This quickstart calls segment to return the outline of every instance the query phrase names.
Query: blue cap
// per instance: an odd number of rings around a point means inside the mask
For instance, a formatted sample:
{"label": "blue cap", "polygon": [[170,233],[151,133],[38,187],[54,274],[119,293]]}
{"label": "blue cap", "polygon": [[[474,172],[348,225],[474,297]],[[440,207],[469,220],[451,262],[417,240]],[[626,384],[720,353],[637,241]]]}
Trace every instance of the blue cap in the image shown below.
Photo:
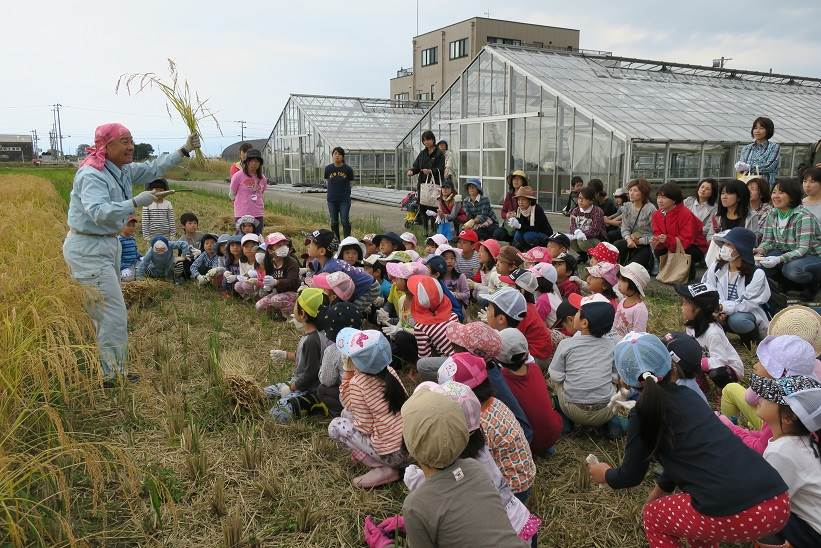
{"label": "blue cap", "polygon": [[484,194],[483,193],[482,183],[480,179],[476,178],[471,178],[467,180],[465,184],[466,189],[468,185],[472,185],[476,187],[480,194]]}
{"label": "blue cap", "polygon": [[380,331],[372,330],[362,330],[346,327],[339,331],[336,340],[337,348],[342,355],[351,359],[355,367],[361,372],[373,375],[382,372],[392,361],[392,353],[389,341]]}
{"label": "blue cap", "polygon": [[638,332],[630,332],[616,345],[614,355],[615,365],[620,377],[627,385],[637,388],[641,386],[640,379],[643,374],[649,372],[660,380],[670,372],[672,358],[666,346],[657,336],[648,333]]}
{"label": "blue cap", "polygon": [[721,236],[716,235],[713,239],[717,244],[729,243],[733,245],[743,261],[749,264],[754,264],[753,251],[756,244],[756,236],[754,232],[742,227],[735,227],[728,231],[725,235]]}

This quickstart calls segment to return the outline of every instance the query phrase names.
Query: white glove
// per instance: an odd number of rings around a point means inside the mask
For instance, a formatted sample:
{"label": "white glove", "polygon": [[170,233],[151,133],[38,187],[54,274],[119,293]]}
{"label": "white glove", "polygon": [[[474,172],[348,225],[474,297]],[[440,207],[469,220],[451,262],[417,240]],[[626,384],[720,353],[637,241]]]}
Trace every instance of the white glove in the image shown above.
{"label": "white glove", "polygon": [[234,283],[238,280],[238,276],[234,274],[230,273],[226,274],[225,273],[224,280],[225,282],[230,284]]}
{"label": "white glove", "polygon": [[616,391],[610,399],[608,406],[609,409],[614,409],[617,407],[621,407],[627,410],[631,410],[636,404],[635,400],[628,400],[629,391],[623,388]]}
{"label": "white glove", "polygon": [[434,210],[430,209],[425,212],[427,216],[432,217],[433,217],[437,216],[437,212]]}
{"label": "white glove", "polygon": [[393,337],[397,333],[403,330],[399,325],[391,325],[389,324],[382,329],[384,335],[388,337]]}
{"label": "white glove", "polygon": [[273,349],[268,353],[273,361],[283,361],[287,359],[287,353],[285,350],[277,349]]}
{"label": "white glove", "polygon": [[515,230],[517,230],[521,228],[521,224],[516,217],[512,217],[507,220],[509,226],[510,226]]}
{"label": "white glove", "polygon": [[237,277],[236,275],[236,281],[244,283],[244,282],[248,282],[249,278],[246,276],[242,275],[238,275]]}
{"label": "white glove", "polygon": [[196,279],[198,286],[202,286],[206,285],[209,281],[208,277],[204,275],[198,275]]}
{"label": "white glove", "polygon": [[201,250],[194,247],[191,247],[189,250],[191,255],[195,258],[197,258],[202,252]]}
{"label": "white glove", "polygon": [[477,315],[477,319],[482,322],[486,322],[488,313],[487,314],[487,309],[482,309],[478,311]]}
{"label": "white glove", "polygon": [[576,229],[574,233],[572,234],[574,235],[576,240],[583,241],[587,240],[587,237],[585,233],[580,229]]}
{"label": "white glove", "polygon": [[389,325],[389,321],[390,317],[389,313],[383,309],[379,309],[376,313],[376,317],[379,324],[384,325]]}
{"label": "white glove", "polygon": [[299,271],[299,275],[300,277],[304,277],[307,275],[308,271],[308,269],[306,268],[300,268]]}
{"label": "white glove", "polygon": [[415,489],[425,481],[425,476],[421,469],[417,466],[412,464],[405,469],[404,477],[403,480],[407,488],[411,491]]}
{"label": "white glove", "polygon": [[195,134],[190,134],[182,148],[189,153],[192,151],[201,147],[201,141],[199,135]]}
{"label": "white glove", "polygon": [[736,172],[749,172],[751,168],[751,166],[745,162],[739,161],[735,164],[734,168]]}
{"label": "white glove", "polygon": [[781,261],[779,256],[764,256],[759,261],[759,265],[765,268],[773,268],[778,265]]}
{"label": "white glove", "polygon": [[441,217],[437,216],[435,220],[435,224],[442,224],[444,221],[445,220]]}
{"label": "white glove", "polygon": [[[379,297],[374,300],[373,305],[374,307],[379,308],[384,305],[385,301],[384,297]],[[377,314],[378,316],[378,311]]]}
{"label": "white glove", "polygon": [[564,233],[564,234],[569,240],[573,241],[577,239],[574,233]]}
{"label": "white glove", "polygon": [[263,278],[263,286],[265,289],[270,291],[276,284],[276,279],[271,276],[267,275]]}
{"label": "white glove", "polygon": [[212,278],[220,274],[221,273],[225,272],[225,268],[223,267],[215,267],[211,269],[206,273],[206,277]]}
{"label": "white glove", "polygon": [[133,198],[132,201],[135,207],[145,207],[149,205],[154,202],[156,198],[155,194],[151,191],[143,191]]}
{"label": "white glove", "polygon": [[258,278],[258,274],[255,270],[251,270],[247,273],[247,277],[250,279],[252,279],[256,280],[257,276]]}

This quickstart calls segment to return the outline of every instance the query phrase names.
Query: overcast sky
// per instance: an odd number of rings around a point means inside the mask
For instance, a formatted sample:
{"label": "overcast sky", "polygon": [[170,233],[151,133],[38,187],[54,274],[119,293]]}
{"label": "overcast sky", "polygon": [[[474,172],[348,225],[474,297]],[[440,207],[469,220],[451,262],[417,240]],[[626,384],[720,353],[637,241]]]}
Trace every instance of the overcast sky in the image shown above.
{"label": "overcast sky", "polygon": [[[79,143],[92,142],[95,125],[114,120],[129,126],[137,142],[148,142],[163,152],[181,145],[187,130],[176,118],[169,120],[161,94],[156,89],[137,96],[113,93],[119,74],[126,72],[156,72],[165,76],[168,56],[216,113],[224,136],[208,121],[203,126],[204,148],[208,154],[218,154],[224,146],[239,139],[238,119],[248,121],[247,138],[267,137],[290,93],[388,97],[388,81],[400,66],[411,66],[411,41],[416,32],[416,2],[318,0],[257,2],[171,1],[143,0],[139,2],[107,3],[48,0],[37,2],[9,2],[2,8],[2,77],[0,81],[0,133],[26,133],[37,128],[44,149],[52,119],[50,105],[61,102],[64,151],[73,153]],[[520,0],[419,0],[420,33],[490,11],[489,17],[581,29],[580,47],[611,51],[617,55],[709,65],[715,57],[731,57],[730,67],[821,77],[821,36],[816,29],[821,18],[820,0],[651,2]]]}

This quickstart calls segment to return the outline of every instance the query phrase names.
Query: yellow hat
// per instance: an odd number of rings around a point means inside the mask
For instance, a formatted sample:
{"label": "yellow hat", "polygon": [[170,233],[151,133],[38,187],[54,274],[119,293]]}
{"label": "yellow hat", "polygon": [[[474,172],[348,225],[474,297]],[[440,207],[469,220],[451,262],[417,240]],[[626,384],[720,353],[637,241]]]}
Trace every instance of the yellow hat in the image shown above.
{"label": "yellow hat", "polygon": [[299,307],[311,317],[313,318],[317,317],[320,307],[324,304],[325,295],[323,290],[318,288],[304,288],[299,294],[297,301]]}

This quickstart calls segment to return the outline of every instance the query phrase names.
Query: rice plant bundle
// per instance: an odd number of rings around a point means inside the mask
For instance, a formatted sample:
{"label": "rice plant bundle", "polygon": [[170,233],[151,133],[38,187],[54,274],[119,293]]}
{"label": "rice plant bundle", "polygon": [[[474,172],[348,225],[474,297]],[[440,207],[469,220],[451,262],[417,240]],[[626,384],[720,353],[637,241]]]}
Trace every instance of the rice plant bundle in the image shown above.
{"label": "rice plant bundle", "polygon": [[234,412],[246,412],[254,414],[262,414],[266,408],[266,397],[247,364],[247,356],[240,352],[232,351],[225,351],[221,357],[220,363],[227,392],[228,399],[234,404]]}
{"label": "rice plant bundle", "polygon": [[[211,119],[222,134],[218,121],[213,113],[207,106],[208,99],[202,100],[196,91],[192,92],[186,78],[181,80],[175,62],[169,58],[168,63],[169,80],[164,80],[155,73],[126,73],[121,75],[116,83],[115,94],[123,84],[129,94],[138,93],[156,86],[166,96],[166,110],[172,119],[171,106],[177,112],[191,134],[203,135],[200,129],[200,120]],[[206,166],[205,156],[200,148],[195,149],[197,162],[201,168]]]}
{"label": "rice plant bundle", "polygon": [[150,306],[154,302],[161,285],[160,281],[145,279],[140,280],[135,280],[122,284],[122,288],[123,296],[126,306],[130,308],[136,306],[143,308]]}

